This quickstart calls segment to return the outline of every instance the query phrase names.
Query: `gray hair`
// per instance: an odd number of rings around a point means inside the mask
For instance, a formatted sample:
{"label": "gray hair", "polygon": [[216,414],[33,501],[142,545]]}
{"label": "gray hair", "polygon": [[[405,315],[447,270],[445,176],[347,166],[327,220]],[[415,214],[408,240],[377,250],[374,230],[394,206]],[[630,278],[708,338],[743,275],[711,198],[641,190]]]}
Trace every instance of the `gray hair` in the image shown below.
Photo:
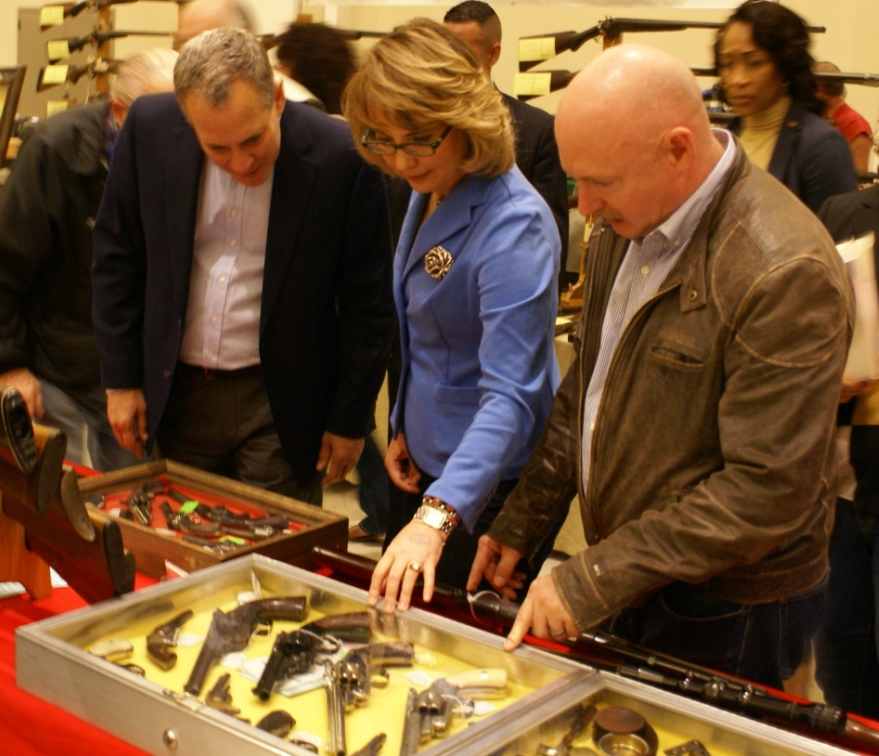
{"label": "gray hair", "polygon": [[179,102],[184,96],[191,93],[206,101],[212,107],[218,107],[228,100],[233,82],[243,80],[253,85],[263,95],[265,107],[270,108],[273,102],[274,84],[273,70],[265,49],[255,37],[241,29],[225,27],[204,32],[188,42],[180,53],[174,71],[174,89]]}
{"label": "gray hair", "polygon": [[119,65],[111,90],[111,98],[128,108],[141,95],[161,91],[168,91],[172,88],[174,68],[178,57],[176,52],[168,48],[153,48],[137,52]]}

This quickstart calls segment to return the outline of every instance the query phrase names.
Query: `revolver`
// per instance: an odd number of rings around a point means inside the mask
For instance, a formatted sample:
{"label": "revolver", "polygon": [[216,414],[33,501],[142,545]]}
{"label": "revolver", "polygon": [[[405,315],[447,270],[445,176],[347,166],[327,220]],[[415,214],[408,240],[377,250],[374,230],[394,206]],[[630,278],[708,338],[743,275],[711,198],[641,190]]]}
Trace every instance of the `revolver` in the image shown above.
{"label": "revolver", "polygon": [[193,616],[193,612],[190,608],[180,613],[170,620],[155,627],[147,636],[147,653],[150,660],[162,669],[167,671],[174,667],[177,661],[177,656],[172,649],[176,646],[181,626]]}
{"label": "revolver", "polygon": [[256,600],[245,603],[228,613],[218,609],[214,611],[210,627],[189,679],[184,686],[184,691],[191,695],[198,696],[203,688],[206,677],[213,665],[226,654],[244,650],[249,643],[251,636],[261,624],[265,625],[267,621],[275,619],[302,621],[308,613],[306,596],[291,596]]}

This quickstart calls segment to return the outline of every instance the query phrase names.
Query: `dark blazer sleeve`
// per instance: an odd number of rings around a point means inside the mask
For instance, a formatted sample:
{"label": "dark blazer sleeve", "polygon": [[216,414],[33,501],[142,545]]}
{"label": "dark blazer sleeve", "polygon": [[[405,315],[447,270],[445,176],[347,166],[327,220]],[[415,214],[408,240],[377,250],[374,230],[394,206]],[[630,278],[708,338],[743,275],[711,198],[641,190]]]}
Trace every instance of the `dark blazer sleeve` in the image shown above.
{"label": "dark blazer sleeve", "polygon": [[794,104],[790,109],[779,136],[769,167],[769,172],[780,180],[816,214],[829,197],[857,190],[857,179],[848,145],[840,133],[823,119]]}
{"label": "dark blazer sleeve", "polygon": [[260,352],[266,386],[278,432],[290,462],[301,477],[313,474],[324,431],[348,438],[363,438],[373,427],[374,405],[385,373],[394,318],[391,290],[391,248],[387,198],[382,175],[359,158],[346,124],[303,105],[288,102],[282,118],[282,147],[275,168],[267,246],[260,333]]}
{"label": "dark blazer sleeve", "polygon": [[[562,260],[566,259],[569,237],[569,214],[567,194],[567,177],[561,166],[557,145],[554,136],[554,118],[548,113],[504,94],[503,99],[513,118],[516,135],[516,162],[522,172],[546,202],[553,214],[560,236]],[[564,263],[560,269],[564,272]]]}

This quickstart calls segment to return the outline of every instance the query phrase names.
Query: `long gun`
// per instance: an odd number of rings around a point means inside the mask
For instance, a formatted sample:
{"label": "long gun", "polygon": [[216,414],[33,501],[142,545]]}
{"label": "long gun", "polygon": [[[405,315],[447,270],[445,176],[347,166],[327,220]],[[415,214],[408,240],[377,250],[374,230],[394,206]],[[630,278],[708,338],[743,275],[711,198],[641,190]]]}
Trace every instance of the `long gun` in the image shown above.
{"label": "long gun", "polygon": [[[593,666],[676,691],[712,704],[776,724],[792,723],[812,734],[829,735],[854,745],[858,751],[879,755],[879,729],[853,720],[839,707],[816,703],[800,704],[773,693],[767,689],[629,642],[608,632],[582,632],[567,645],[569,652],[588,659]],[[471,605],[475,619],[511,625],[515,619],[519,606],[485,590],[471,598]]]}
{"label": "long gun", "polygon": [[[68,18],[74,18],[87,10],[100,10],[114,5],[131,4],[139,0],[83,0],[82,2],[74,3],[51,4],[41,7],[40,22],[42,31],[61,24]],[[188,0],[152,0],[163,2],[173,2],[180,4]]]}
{"label": "long gun", "polygon": [[[678,31],[694,28],[717,29],[723,27],[723,22],[679,21],[607,17],[592,27],[582,32],[569,31],[519,38],[519,71],[526,71],[543,61],[548,60],[566,51],[577,51],[585,42],[602,37],[606,46],[613,45],[624,32],[651,32]],[[822,33],[826,31],[825,27],[809,26],[809,32]]]}
{"label": "long gun", "polygon": [[[25,403],[17,389],[9,388],[0,396],[0,490],[2,494],[2,513],[22,525],[29,549],[60,574],[77,593],[90,604],[131,591],[134,585],[134,557],[124,550],[121,533],[117,524],[92,519],[81,498],[75,472],[62,466],[66,449],[66,437],[62,432],[32,423]],[[38,575],[21,573],[18,578],[34,593],[27,582]]]}
{"label": "long gun", "polygon": [[[607,633],[581,633],[572,643],[546,645],[544,649],[570,659],[573,655],[591,666],[615,673],[622,667],[644,667],[680,680],[691,678],[709,683],[722,680],[729,690],[744,692],[747,688],[752,701],[761,700],[745,709],[737,700],[735,710],[753,718],[779,724],[779,713],[769,708],[783,706],[783,719],[814,738],[867,753],[879,755],[879,729],[856,720],[839,708],[816,703],[798,704],[770,691],[713,671],[693,666],[682,660],[660,654]],[[442,602],[442,612],[466,605],[475,620],[497,632],[501,632],[512,625],[520,607],[487,590],[470,596],[460,589],[440,585],[435,588],[434,602]],[[375,561],[350,554],[343,554],[316,546],[312,551],[316,562],[331,569],[341,579],[347,578],[358,584],[369,585]],[[708,702],[720,707],[733,704],[724,696]],[[424,605],[413,592],[413,604],[429,609],[431,605]]]}
{"label": "long gun", "polygon": [[184,692],[197,697],[201,693],[207,674],[216,662],[228,653],[243,651],[249,643],[252,635],[260,625],[275,619],[302,621],[307,614],[307,599],[303,596],[291,596],[256,600],[245,603],[228,613],[218,609],[214,611],[210,627],[189,679],[184,686]]}
{"label": "long gun", "polygon": [[66,58],[90,44],[97,46],[108,40],[133,36],[171,36],[172,32],[168,31],[103,31],[95,30],[86,35],[78,38],[61,38],[47,41],[46,50],[47,58],[50,63],[55,63]]}
{"label": "long gun", "polygon": [[63,64],[53,64],[40,68],[38,75],[36,90],[41,92],[58,85],[68,83],[75,84],[84,76],[94,76],[99,74],[114,73],[120,61],[109,59],[97,59],[79,67]]}

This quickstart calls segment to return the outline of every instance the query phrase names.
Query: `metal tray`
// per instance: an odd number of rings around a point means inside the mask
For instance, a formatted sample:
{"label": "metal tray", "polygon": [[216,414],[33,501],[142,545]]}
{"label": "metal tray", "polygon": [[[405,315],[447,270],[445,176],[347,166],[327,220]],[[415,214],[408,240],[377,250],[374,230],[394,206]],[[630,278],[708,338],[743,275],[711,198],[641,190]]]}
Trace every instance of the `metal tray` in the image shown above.
{"label": "metal tray", "polygon": [[[259,555],[247,555],[196,573],[64,615],[20,627],[16,634],[16,670],[18,686],[156,756],[204,756],[248,756],[252,754],[309,754],[306,750],[264,732],[182,693],[182,685],[149,668],[145,679],[87,651],[98,640],[119,635],[145,643],[145,632],[187,608],[206,616],[257,580],[265,596],[306,595],[313,612],[332,614],[365,610],[365,592]],[[501,709],[459,723],[447,738],[429,741],[418,753],[425,754],[461,752],[489,729],[511,732],[541,703],[558,708],[559,701],[573,701],[584,692],[584,682],[600,673],[532,648],[504,653],[500,637],[415,609],[389,617],[378,611],[382,637],[410,641],[427,655],[451,661],[458,669],[494,667],[504,669],[514,693]],[[397,754],[404,710],[384,697],[385,691],[374,691],[367,706],[353,711],[346,719],[351,753],[364,745],[371,736],[383,730],[389,735],[382,754]],[[326,739],[324,691],[314,691],[279,702],[277,693],[268,708],[290,708],[300,728]],[[184,681],[191,667],[184,654],[198,649],[177,649]],[[223,670],[216,666],[207,680],[206,691]],[[311,710],[299,701],[309,696],[316,697]],[[235,692],[234,703],[240,707],[247,693]],[[440,661],[433,672],[439,673],[446,667]]]}

